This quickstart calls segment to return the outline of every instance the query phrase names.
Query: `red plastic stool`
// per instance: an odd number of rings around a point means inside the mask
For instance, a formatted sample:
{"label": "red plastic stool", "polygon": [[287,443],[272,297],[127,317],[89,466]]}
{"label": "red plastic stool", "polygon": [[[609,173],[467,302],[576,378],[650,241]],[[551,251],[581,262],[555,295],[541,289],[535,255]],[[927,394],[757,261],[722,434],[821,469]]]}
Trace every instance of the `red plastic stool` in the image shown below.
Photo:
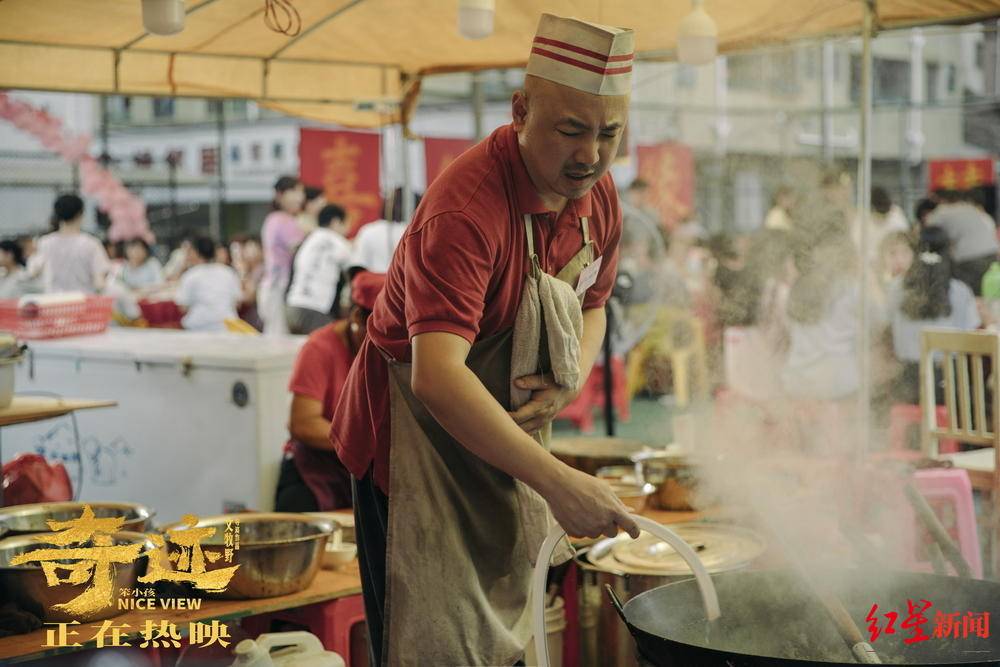
{"label": "red plastic stool", "polygon": [[[908,430],[914,426],[920,427],[922,412],[920,405],[902,404],[896,404],[891,407],[889,422],[889,451],[894,452],[904,452],[908,450],[906,439]],[[938,446],[939,453],[954,453],[959,451],[959,443],[955,440],[941,439]],[[946,406],[937,406],[936,413],[936,418],[938,426],[945,426],[948,422],[948,415]]]}
{"label": "red plastic stool", "polygon": [[[595,365],[590,375],[584,383],[578,396],[557,415],[558,419],[571,420],[581,432],[591,432],[594,427],[594,410],[604,406],[604,372],[603,365]],[[613,400],[619,421],[627,422],[630,418],[630,404],[627,394],[627,383],[625,363],[621,357],[615,355],[612,359],[612,388]]]}
{"label": "red plastic stool", "polygon": [[[934,469],[917,471],[913,477],[914,486],[928,502],[963,555],[975,578],[982,578],[982,562],[971,483],[966,470],[953,468],[949,469]],[[924,535],[925,531],[921,529],[912,534],[911,547],[908,551],[911,569],[929,572],[933,570],[928,560],[923,557],[924,549],[920,548],[930,542],[931,538],[925,535],[920,544],[916,535]],[[917,521],[915,516],[911,524],[915,527]]]}
{"label": "red plastic stool", "polygon": [[319,638],[325,649],[338,653],[344,660],[347,666],[351,667],[351,631],[357,624],[366,622],[362,595],[354,595],[346,597],[306,606],[245,618],[241,622],[244,629],[252,635],[256,636],[270,631],[271,621],[278,620],[302,626]]}

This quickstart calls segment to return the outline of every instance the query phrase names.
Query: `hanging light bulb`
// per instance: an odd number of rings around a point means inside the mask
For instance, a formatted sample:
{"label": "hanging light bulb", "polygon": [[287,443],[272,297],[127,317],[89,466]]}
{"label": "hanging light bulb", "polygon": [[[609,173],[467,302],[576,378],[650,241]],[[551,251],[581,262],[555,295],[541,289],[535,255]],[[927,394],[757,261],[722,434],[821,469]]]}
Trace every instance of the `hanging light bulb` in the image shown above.
{"label": "hanging light bulb", "polygon": [[712,62],[717,56],[717,40],[718,30],[715,22],[704,9],[702,0],[693,0],[693,10],[681,22],[679,26],[677,45],[679,62],[690,65],[700,65]]}
{"label": "hanging light bulb", "polygon": [[150,33],[160,35],[172,35],[180,32],[184,29],[185,13],[183,0],[142,0],[142,13],[144,29]]}
{"label": "hanging light bulb", "polygon": [[459,0],[458,7],[458,32],[467,39],[481,39],[492,35],[494,28],[495,0]]}

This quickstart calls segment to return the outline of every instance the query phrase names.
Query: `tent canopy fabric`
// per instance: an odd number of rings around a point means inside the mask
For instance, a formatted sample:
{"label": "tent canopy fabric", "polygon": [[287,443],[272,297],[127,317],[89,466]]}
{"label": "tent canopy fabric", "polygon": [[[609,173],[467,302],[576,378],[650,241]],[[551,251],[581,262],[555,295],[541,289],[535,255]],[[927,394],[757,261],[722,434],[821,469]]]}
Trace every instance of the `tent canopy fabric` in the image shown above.
{"label": "tent canopy fabric", "polygon": [[[457,0],[295,0],[293,5],[301,17],[301,31],[293,37],[273,31],[264,24],[265,0],[186,0],[186,29],[174,36],[147,35],[142,27],[141,0],[0,0],[0,87],[115,94],[249,98],[286,113],[327,122],[370,127],[399,120],[399,101],[412,94],[421,75],[524,65],[540,13],[549,12],[610,25],[635,28],[638,58],[670,59],[674,52],[679,21],[691,10],[691,0],[496,0],[495,34],[483,40],[466,40],[457,33]],[[859,32],[862,21],[863,0],[705,0],[705,7],[718,24],[720,52],[731,52],[786,40]],[[876,0],[878,26],[883,29],[947,22],[969,22],[1000,15],[1000,0]]]}

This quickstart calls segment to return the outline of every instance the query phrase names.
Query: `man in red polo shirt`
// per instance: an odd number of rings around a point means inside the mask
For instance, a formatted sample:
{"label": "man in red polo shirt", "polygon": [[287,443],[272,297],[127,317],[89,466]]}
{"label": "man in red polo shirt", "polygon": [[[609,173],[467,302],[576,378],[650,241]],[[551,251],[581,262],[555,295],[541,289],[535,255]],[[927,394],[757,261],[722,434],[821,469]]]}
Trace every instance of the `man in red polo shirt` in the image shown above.
{"label": "man in red polo shirt", "polygon": [[[621,223],[617,194],[608,169],[616,153],[627,116],[634,33],[543,14],[529,60],[524,89],[512,97],[513,121],[459,157],[429,188],[397,250],[334,419],[331,436],[338,455],[355,479],[355,507],[365,603],[375,663],[396,665],[515,664],[529,636],[527,602],[531,566],[548,529],[548,507],[566,532],[578,536],[616,535],[620,527],[636,537],[639,529],[606,483],[562,464],[538,444],[552,419],[574,396],[597,356],[605,330],[604,306],[614,283]],[[513,371],[527,363],[532,370],[520,377]]]}

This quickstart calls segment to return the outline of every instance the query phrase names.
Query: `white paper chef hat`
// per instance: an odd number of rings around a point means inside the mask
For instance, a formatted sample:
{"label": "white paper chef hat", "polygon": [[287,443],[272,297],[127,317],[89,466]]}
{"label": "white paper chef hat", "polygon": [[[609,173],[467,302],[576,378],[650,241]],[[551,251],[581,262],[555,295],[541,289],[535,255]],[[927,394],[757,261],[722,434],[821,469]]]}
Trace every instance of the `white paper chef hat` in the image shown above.
{"label": "white paper chef hat", "polygon": [[597,95],[627,95],[631,89],[631,74],[634,56],[634,33],[631,29],[610,27],[542,13],[527,65],[527,74]]}

